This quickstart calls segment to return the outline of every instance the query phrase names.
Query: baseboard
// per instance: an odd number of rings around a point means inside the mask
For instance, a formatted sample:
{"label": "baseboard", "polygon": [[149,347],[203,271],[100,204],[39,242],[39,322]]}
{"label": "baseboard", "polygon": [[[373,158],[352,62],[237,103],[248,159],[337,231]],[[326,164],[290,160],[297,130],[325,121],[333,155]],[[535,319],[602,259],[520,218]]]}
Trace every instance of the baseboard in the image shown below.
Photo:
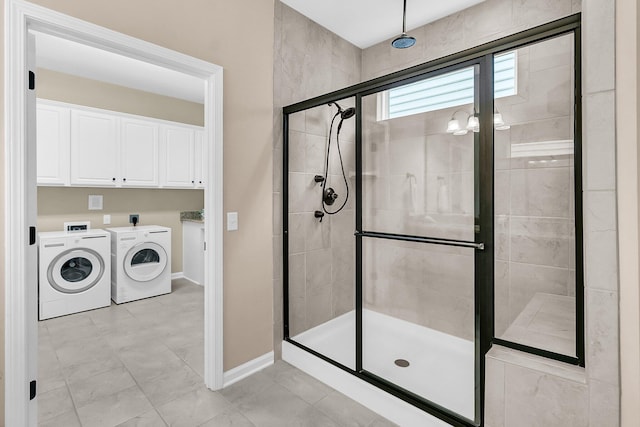
{"label": "baseboard", "polygon": [[176,279],[180,279],[185,278],[184,273],[182,272],[175,272],[171,274],[171,278],[172,280]]}
{"label": "baseboard", "polygon": [[273,351],[258,357],[228,371],[224,372],[223,377],[223,388],[241,380],[252,374],[257,372],[273,364],[274,362],[274,352]]}

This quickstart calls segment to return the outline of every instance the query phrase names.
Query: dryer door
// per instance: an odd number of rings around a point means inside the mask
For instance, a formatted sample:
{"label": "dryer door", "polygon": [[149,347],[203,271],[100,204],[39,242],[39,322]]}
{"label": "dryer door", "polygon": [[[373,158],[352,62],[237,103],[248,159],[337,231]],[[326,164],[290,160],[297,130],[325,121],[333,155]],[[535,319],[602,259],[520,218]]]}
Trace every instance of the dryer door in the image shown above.
{"label": "dryer door", "polygon": [[163,273],[167,265],[168,261],[167,254],[163,247],[153,242],[144,242],[132,247],[128,252],[124,260],[124,269],[126,274],[132,279],[139,282],[148,282],[153,280]]}
{"label": "dryer door", "polygon": [[74,248],[63,252],[56,256],[49,265],[47,272],[48,281],[53,288],[60,292],[70,294],[79,293],[87,290],[95,286],[102,277],[105,271],[104,259],[95,251],[87,248]]}

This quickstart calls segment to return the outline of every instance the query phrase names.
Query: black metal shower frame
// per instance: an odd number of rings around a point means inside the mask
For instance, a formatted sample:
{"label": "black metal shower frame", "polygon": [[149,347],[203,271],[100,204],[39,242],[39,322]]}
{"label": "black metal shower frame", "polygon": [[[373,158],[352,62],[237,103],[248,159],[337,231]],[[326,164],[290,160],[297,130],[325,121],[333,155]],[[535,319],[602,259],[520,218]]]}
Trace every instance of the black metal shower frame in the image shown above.
{"label": "black metal shower frame", "polygon": [[[454,426],[475,427],[484,425],[484,413],[485,355],[494,343],[521,351],[585,367],[584,342],[584,299],[582,234],[583,228],[582,203],[581,36],[580,27],[581,17],[579,13],[540,26],[435,60],[294,104],[283,108],[283,299],[283,317],[284,337],[286,341],[355,376],[417,407]],[[574,34],[574,164],[576,279],[576,357],[568,356],[494,337],[494,212],[493,93],[493,58],[496,54],[567,34]],[[476,79],[478,93],[476,99],[479,109],[480,132],[475,137],[475,187],[476,202],[475,223],[476,227],[475,242],[457,241],[365,231],[362,227],[362,97],[428,77],[470,66],[480,66],[480,75]],[[363,237],[399,240],[475,248],[475,420],[471,421],[450,410],[399,387],[367,371],[362,368],[362,241]],[[288,261],[288,151],[289,115],[350,97],[356,98],[356,220],[356,287],[355,291],[356,317],[356,370],[352,369],[292,339],[289,334]]]}

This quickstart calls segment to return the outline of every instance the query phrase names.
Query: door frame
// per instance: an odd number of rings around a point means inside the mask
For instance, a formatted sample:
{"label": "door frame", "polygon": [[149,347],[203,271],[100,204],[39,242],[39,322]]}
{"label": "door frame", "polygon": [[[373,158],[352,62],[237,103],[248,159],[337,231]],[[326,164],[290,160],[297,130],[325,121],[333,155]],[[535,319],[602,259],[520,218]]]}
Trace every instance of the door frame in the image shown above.
{"label": "door frame", "polygon": [[28,212],[27,193],[36,183],[25,178],[29,170],[28,129],[36,125],[27,120],[28,100],[27,31],[33,29],[76,41],[202,78],[205,82],[205,142],[211,148],[207,154],[208,179],[204,186],[205,225],[204,347],[205,355],[204,378],[206,387],[215,390],[223,387],[223,149],[223,70],[220,66],[21,0],[5,0],[4,57],[4,156],[5,180],[4,184],[5,316],[5,425],[35,426],[37,422],[37,411],[29,399],[30,368],[26,356],[38,351],[30,343],[29,329],[37,319],[29,319],[27,307],[29,291],[25,285],[28,270],[36,267],[38,261],[27,256],[29,233]]}

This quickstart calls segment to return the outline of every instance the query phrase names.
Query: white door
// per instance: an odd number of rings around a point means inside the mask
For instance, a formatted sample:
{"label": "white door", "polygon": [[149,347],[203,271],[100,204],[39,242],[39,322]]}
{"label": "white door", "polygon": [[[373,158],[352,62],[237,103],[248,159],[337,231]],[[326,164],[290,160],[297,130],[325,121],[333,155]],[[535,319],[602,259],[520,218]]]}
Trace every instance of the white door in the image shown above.
{"label": "white door", "polygon": [[70,185],[70,163],[69,159],[70,151],[70,108],[38,103],[37,108],[37,184],[42,185]]}
{"label": "white door", "polygon": [[158,129],[158,125],[152,122],[145,121],[128,118],[123,118],[120,122],[121,131],[120,148],[120,157],[121,173],[119,178],[121,186],[130,186],[141,187],[146,186],[153,187],[158,186],[159,181],[158,166],[158,154],[159,150]]}
{"label": "white door", "polygon": [[115,116],[93,112],[78,110],[72,110],[71,115],[71,184],[93,186],[115,186],[117,181],[118,147],[116,142],[117,128],[117,122]]}
{"label": "white door", "polygon": [[194,169],[194,130],[180,127],[162,126],[163,142],[162,180],[161,185],[165,187],[180,187],[193,188],[195,184]]}

